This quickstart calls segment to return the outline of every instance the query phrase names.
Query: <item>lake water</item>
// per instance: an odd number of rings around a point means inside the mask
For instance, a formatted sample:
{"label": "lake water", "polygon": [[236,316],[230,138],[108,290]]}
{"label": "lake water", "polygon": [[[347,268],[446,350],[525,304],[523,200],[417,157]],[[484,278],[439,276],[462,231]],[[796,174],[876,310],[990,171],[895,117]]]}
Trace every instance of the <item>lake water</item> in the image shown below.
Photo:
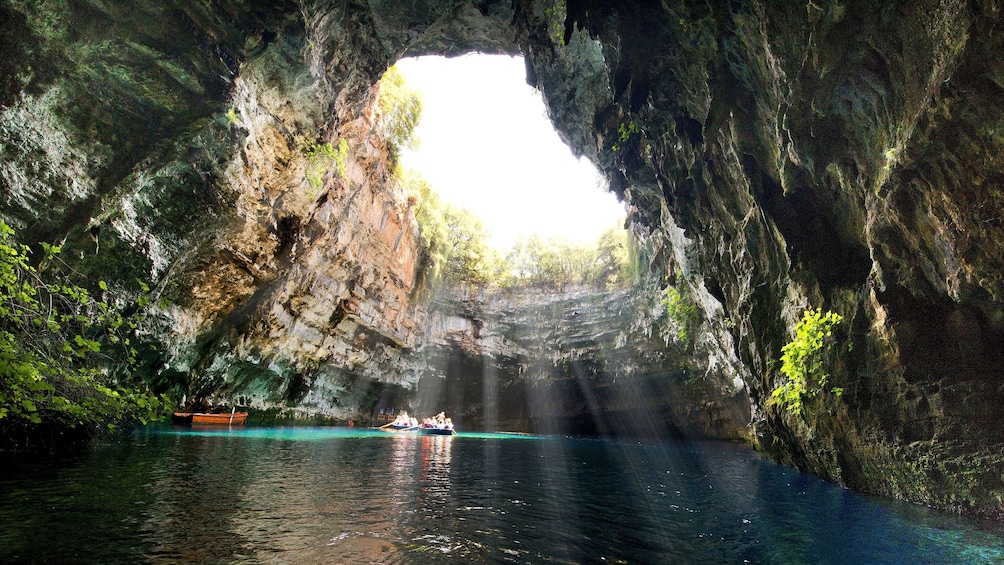
{"label": "lake water", "polygon": [[253,428],[215,431],[151,426],[119,442],[95,444],[79,457],[55,467],[8,470],[0,480],[0,563],[265,563],[288,564],[354,563],[653,563],[1004,563],[1004,535],[966,520],[913,505],[861,495],[761,459],[746,446],[712,442],[637,442],[481,434],[435,437],[333,428]]}

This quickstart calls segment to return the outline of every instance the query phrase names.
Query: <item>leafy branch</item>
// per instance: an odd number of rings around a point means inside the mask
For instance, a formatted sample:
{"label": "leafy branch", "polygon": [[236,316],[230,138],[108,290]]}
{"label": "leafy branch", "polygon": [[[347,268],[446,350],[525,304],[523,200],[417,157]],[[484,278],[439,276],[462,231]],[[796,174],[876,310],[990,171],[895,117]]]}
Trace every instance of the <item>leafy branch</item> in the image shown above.
{"label": "leafy branch", "polygon": [[386,142],[391,163],[397,163],[404,149],[417,149],[419,140],[415,134],[415,129],[421,120],[424,103],[421,93],[410,86],[395,65],[389,68],[381,78],[377,102],[378,114],[377,127]]}
{"label": "leafy branch", "polygon": [[[821,308],[806,310],[795,329],[796,337],[782,348],[782,362],[781,371],[787,378],[787,382],[773,390],[769,402],[777,405],[795,415],[800,415],[805,401],[813,398],[825,389],[829,375],[825,371],[824,365],[826,354],[833,347],[832,329],[843,320],[840,315],[829,311],[824,314]],[[839,397],[843,393],[843,388],[835,387],[830,391]]]}
{"label": "leafy branch", "polygon": [[98,299],[86,288],[47,276],[44,266],[58,260],[60,246],[43,244],[42,270],[31,265],[29,247],[14,241],[14,229],[0,220],[0,431],[9,437],[15,426],[48,425],[71,428],[86,425],[102,425],[112,428],[119,424],[147,421],[159,415],[167,406],[167,401],[144,390],[124,385],[133,377],[131,370],[138,363],[134,342],[144,307],[149,303],[149,288],[140,282],[143,293],[137,300],[121,306],[103,299],[110,293],[104,280],[97,283]]}
{"label": "leafy branch", "polygon": [[632,119],[627,122],[620,123],[618,127],[618,142],[613,144],[612,150],[616,152],[620,151],[625,143],[634,135],[640,133],[640,128]]}

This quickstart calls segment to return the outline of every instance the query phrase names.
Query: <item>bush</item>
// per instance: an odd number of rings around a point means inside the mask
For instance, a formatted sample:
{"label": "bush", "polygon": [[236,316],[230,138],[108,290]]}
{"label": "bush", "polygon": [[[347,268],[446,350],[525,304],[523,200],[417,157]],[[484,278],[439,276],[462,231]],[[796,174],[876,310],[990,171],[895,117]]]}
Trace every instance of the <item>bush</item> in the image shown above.
{"label": "bush", "polygon": [[699,319],[697,307],[691,298],[685,293],[681,293],[675,284],[666,288],[662,302],[670,319],[674,321],[677,327],[676,340],[684,344],[690,344],[691,336]]}
{"label": "bush", "polygon": [[[772,391],[770,402],[777,405],[795,415],[800,415],[805,401],[812,398],[825,389],[829,377],[824,368],[827,352],[833,347],[832,329],[842,321],[842,316],[833,312],[823,313],[821,308],[805,310],[795,329],[796,337],[782,348],[782,361],[781,372],[788,378],[787,382]],[[839,396],[844,390],[835,387],[830,391]]]}
{"label": "bush", "polygon": [[348,151],[348,143],[344,138],[339,141],[337,149],[329,142],[323,143],[301,141],[298,145],[300,150],[305,156],[307,160],[305,167],[305,176],[310,188],[309,197],[314,198],[313,191],[320,189],[323,185],[325,173],[333,166],[337,176],[344,176],[346,171],[346,159]]}
{"label": "bush", "polygon": [[[35,268],[29,261],[29,247],[15,242],[13,229],[0,220],[0,430],[7,440],[17,443],[17,435],[29,434],[33,426],[63,428],[96,425],[112,428],[120,424],[146,421],[159,415],[166,407],[166,399],[124,384],[134,377],[128,370],[136,364],[135,334],[142,310],[148,302],[146,295],[122,308],[93,296],[89,290],[62,280],[46,280],[44,268]],[[43,244],[44,257],[42,265],[58,260],[59,247]],[[107,285],[99,280],[96,290],[102,296],[110,294]]]}

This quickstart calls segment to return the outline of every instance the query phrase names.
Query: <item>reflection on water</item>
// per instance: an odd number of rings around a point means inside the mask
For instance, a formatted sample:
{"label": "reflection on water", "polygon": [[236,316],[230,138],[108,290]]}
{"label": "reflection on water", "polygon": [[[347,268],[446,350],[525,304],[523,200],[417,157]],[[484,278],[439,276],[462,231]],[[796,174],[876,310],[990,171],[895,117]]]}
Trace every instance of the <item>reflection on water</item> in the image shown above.
{"label": "reflection on water", "polygon": [[871,499],[764,461],[743,446],[714,443],[638,443],[495,435],[428,436],[314,428],[254,429],[227,431],[154,428],[122,442],[95,446],[81,459],[57,469],[23,469],[0,480],[0,563],[542,563],[999,563],[1004,557],[1001,532],[982,530],[966,520],[893,501]]}

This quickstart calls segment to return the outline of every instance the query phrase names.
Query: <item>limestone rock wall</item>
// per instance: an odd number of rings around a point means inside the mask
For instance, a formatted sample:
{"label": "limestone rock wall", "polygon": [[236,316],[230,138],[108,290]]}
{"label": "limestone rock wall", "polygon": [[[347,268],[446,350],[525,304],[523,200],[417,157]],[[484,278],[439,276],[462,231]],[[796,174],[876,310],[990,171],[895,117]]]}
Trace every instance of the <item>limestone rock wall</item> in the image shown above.
{"label": "limestone rock wall", "polygon": [[[139,276],[164,299],[162,325],[149,330],[162,343],[157,375],[204,400],[241,398],[259,407],[288,407],[345,416],[373,403],[381,383],[415,384],[432,361],[421,345],[436,342],[427,315],[411,303],[417,253],[415,227],[404,200],[388,179],[384,147],[371,133],[373,84],[387,66],[404,55],[477,51],[525,54],[529,82],[541,89],[553,122],[570,146],[599,165],[628,205],[655,277],[677,276],[704,313],[703,358],[727,379],[740,378],[748,394],[757,447],[774,458],[857,488],[965,511],[1001,513],[1004,430],[999,424],[1002,321],[1001,124],[1001,8],[988,0],[782,2],[773,0],[610,3],[591,0],[447,0],[416,3],[340,0],[120,3],[5,0],[0,4],[0,215],[31,241],[60,239],[82,277],[107,279],[121,293],[133,292]],[[803,308],[820,307],[844,315],[830,377],[844,395],[820,394],[799,418],[767,405],[770,391],[782,382],[777,363]],[[309,144],[346,141],[346,166],[328,166],[318,187],[308,182]],[[484,322],[502,354],[519,339]],[[466,325],[461,314],[441,328],[448,336]],[[472,351],[492,345],[470,333]]]}
{"label": "limestone rock wall", "polygon": [[645,280],[629,289],[609,291],[593,288],[573,288],[559,293],[527,290],[490,294],[457,288],[440,296],[430,308],[425,356],[429,368],[415,387],[414,408],[421,414],[446,410],[461,428],[567,434],[624,435],[634,437],[712,437],[732,439],[748,438],[749,400],[737,372],[738,359],[720,363],[712,359],[719,349],[702,339],[695,320],[694,332],[681,339],[679,324],[668,315],[662,300],[663,290],[655,281]]}
{"label": "limestone rock wall", "polygon": [[[313,46],[300,5],[292,2],[222,2],[204,6],[175,2],[136,6],[81,2],[59,3],[4,2],[4,62],[9,71],[3,97],[0,173],[4,188],[2,217],[20,230],[25,240],[64,240],[64,254],[87,281],[105,280],[122,292],[136,292],[138,278],[152,286],[162,315],[148,330],[152,340],[161,342],[159,357],[150,363],[191,402],[209,404],[243,399],[246,405],[264,409],[301,406],[309,395],[308,411],[336,417],[355,414],[371,393],[371,381],[399,382],[409,374],[398,369],[400,352],[417,345],[415,306],[411,304],[418,258],[417,229],[405,197],[390,179],[386,145],[374,131],[374,83],[386,66],[370,60],[346,109],[333,86],[310,65]],[[336,158],[315,150],[326,142],[345,152]]]}
{"label": "limestone rock wall", "polygon": [[[685,277],[711,320],[729,320],[710,328],[731,334],[753,404],[756,444],[769,455],[853,487],[967,511],[995,513],[1001,510],[1002,430],[994,415],[1001,401],[1000,231],[997,227],[999,128],[1000,64],[987,55],[1000,47],[1000,7],[986,2],[870,3],[688,2],[610,7],[600,2],[568,2],[562,37],[528,34],[524,42],[556,123],[581,150],[603,165],[636,208],[635,221],[647,226],[666,251],[666,263]],[[801,418],[767,405],[770,392],[783,381],[777,363],[802,309],[821,307],[844,315],[838,338],[842,350],[831,364],[831,384],[844,388],[844,395],[820,394]],[[580,50],[585,33],[602,52],[607,90],[579,97],[581,83],[569,77],[569,54]],[[577,117],[583,106],[592,109],[592,122]]]}

